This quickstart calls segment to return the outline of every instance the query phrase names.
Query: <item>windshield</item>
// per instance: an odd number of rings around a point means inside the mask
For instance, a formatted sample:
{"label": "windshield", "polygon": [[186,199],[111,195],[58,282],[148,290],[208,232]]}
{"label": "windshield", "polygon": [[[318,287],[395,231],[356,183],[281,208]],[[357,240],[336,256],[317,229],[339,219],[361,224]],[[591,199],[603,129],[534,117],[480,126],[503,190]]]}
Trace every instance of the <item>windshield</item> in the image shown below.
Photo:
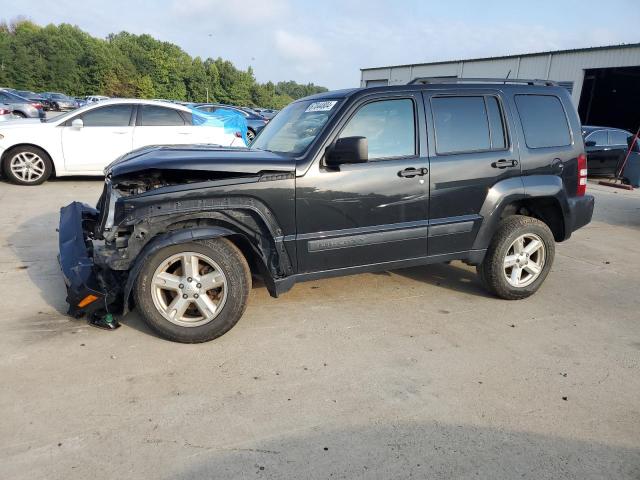
{"label": "windshield", "polygon": [[309,145],[313,142],[329,119],[337,109],[338,100],[330,100],[326,101],[304,101],[292,103],[280,112],[265,127],[252,143],[250,148],[270,151],[287,155],[296,156],[304,152]]}

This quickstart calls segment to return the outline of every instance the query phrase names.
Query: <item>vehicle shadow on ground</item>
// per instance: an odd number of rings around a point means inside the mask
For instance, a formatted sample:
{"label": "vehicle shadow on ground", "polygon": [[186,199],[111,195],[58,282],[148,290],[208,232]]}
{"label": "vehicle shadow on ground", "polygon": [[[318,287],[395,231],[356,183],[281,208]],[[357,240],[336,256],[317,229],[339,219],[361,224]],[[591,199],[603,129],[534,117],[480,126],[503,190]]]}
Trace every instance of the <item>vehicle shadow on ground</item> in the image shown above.
{"label": "vehicle shadow on ground", "polygon": [[489,297],[491,296],[482,286],[475,272],[475,267],[471,267],[459,262],[433,264],[424,266],[407,268],[393,271],[394,273],[416,281],[447,289],[461,293],[484,297]]}
{"label": "vehicle shadow on ground", "polygon": [[269,436],[269,440],[238,444],[225,448],[192,443],[187,439],[177,441],[180,446],[198,448],[198,457],[191,454],[184,459],[193,464],[185,470],[168,474],[164,479],[241,478],[392,478],[511,479],[515,478],[537,480],[542,478],[587,479],[614,478],[620,480],[636,480],[640,474],[640,450],[558,437],[464,425],[449,425],[438,423],[417,423],[381,424],[377,421],[364,427],[355,426],[331,431],[323,431],[318,428],[310,429],[303,435]]}

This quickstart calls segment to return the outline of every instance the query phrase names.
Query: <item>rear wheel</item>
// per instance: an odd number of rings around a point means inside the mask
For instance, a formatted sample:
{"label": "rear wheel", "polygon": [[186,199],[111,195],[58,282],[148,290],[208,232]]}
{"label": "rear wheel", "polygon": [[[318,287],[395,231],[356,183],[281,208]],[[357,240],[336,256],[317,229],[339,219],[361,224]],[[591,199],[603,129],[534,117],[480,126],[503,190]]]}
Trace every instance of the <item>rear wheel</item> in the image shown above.
{"label": "rear wheel", "polygon": [[13,115],[16,117],[21,118],[26,118],[26,115],[24,113],[17,111],[13,111]]}
{"label": "rear wheel", "polygon": [[6,154],[3,163],[3,170],[8,179],[13,183],[21,185],[38,185],[43,183],[50,177],[52,170],[52,163],[48,154],[39,148],[32,146],[16,147]]}
{"label": "rear wheel", "polygon": [[254,131],[250,129],[248,129],[246,134],[248,143],[250,144],[254,140],[256,135]]}
{"label": "rear wheel", "polygon": [[147,260],[137,279],[134,291],[136,304],[143,318],[150,327],[165,338],[182,343],[198,343],[208,341],[223,335],[238,322],[245,310],[251,286],[250,270],[244,257],[238,248],[227,239],[220,238],[176,245],[161,249]]}
{"label": "rear wheel", "polygon": [[514,215],[503,220],[493,238],[483,262],[478,268],[478,273],[481,281],[487,290],[502,298],[511,300],[525,298],[535,293],[544,281],[551,268],[555,253],[555,242],[552,233],[547,225],[540,220],[530,217]]}

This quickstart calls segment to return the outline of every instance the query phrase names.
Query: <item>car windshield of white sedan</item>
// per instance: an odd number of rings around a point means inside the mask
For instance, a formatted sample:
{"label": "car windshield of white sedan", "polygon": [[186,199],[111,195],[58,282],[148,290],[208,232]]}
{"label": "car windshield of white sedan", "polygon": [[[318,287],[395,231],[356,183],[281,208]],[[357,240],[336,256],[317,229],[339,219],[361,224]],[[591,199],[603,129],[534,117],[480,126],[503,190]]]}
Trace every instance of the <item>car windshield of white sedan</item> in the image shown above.
{"label": "car windshield of white sedan", "polygon": [[338,108],[339,100],[311,101],[312,100],[292,103],[284,109],[267,124],[263,131],[259,134],[251,145],[252,149],[264,150],[294,156],[302,154],[314,140],[334,113]]}

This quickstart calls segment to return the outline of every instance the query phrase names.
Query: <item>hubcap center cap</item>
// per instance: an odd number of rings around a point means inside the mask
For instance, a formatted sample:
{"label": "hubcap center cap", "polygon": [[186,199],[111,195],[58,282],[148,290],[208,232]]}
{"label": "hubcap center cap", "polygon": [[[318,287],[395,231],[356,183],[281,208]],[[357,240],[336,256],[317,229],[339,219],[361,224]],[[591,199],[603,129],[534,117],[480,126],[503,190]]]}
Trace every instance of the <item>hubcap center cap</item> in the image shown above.
{"label": "hubcap center cap", "polygon": [[184,291],[187,295],[192,296],[193,296],[193,294],[199,293],[200,288],[197,288],[197,282],[194,281],[188,282],[185,278],[184,283]]}

